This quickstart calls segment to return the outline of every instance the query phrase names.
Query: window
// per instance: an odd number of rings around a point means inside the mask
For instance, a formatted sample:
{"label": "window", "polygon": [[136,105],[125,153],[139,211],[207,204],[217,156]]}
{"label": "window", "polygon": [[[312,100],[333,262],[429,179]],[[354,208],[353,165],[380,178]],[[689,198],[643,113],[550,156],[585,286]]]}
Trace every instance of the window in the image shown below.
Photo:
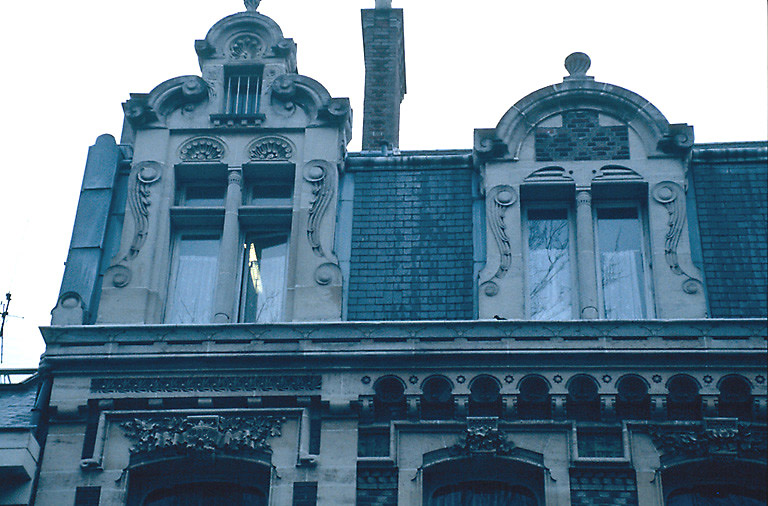
{"label": "window", "polygon": [[288,235],[277,235],[267,236],[260,235],[249,235],[244,245],[244,261],[243,282],[240,314],[240,320],[244,322],[265,323],[277,322],[283,320],[286,280],[286,271],[288,252]]}
{"label": "window", "polygon": [[250,205],[258,206],[271,207],[290,206],[292,202],[293,190],[293,180],[258,180],[254,182],[251,192],[251,200]]}
{"label": "window", "polygon": [[645,318],[647,314],[645,270],[644,266],[643,235],[637,207],[603,207],[597,209],[596,241],[598,248],[598,266],[601,281],[599,285],[603,304],[603,316],[607,319],[632,319]]}
{"label": "window", "polygon": [[225,109],[224,113],[227,115],[258,115],[262,81],[260,71],[251,69],[247,71],[231,72],[227,77],[227,85],[225,91]]}
{"label": "window", "polygon": [[165,319],[166,323],[178,323],[185,324],[208,323],[212,320],[213,310],[214,292],[218,268],[219,237],[212,235],[185,235],[178,237],[174,250],[172,273],[168,301],[168,309]]}
{"label": "window", "polygon": [[571,234],[567,209],[529,209],[527,215],[527,257],[528,261],[527,296],[529,318],[536,320],[565,320],[573,318],[573,289],[574,283],[571,266]]}
{"label": "window", "polygon": [[429,503],[430,506],[495,506],[499,505],[520,506],[536,506],[537,502],[533,492],[521,486],[511,486],[505,483],[489,481],[478,481],[476,482],[465,482],[443,487],[434,492]]}
{"label": "window", "polygon": [[230,483],[216,483],[197,482],[178,485],[169,488],[154,490],[144,502],[142,506],[267,506],[267,498],[261,490]]}
{"label": "window", "polygon": [[203,185],[188,185],[181,187],[177,193],[177,200],[176,204],[181,206],[196,207],[220,207],[224,206],[226,189],[225,185],[208,184]]}

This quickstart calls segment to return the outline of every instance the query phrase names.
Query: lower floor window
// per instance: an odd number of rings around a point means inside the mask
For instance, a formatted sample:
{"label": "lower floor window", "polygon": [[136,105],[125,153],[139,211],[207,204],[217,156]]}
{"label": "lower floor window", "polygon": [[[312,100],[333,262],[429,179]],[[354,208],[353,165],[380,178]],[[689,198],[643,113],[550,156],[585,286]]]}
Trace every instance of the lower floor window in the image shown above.
{"label": "lower floor window", "polygon": [[532,492],[520,486],[511,486],[505,483],[488,481],[478,481],[474,482],[466,482],[445,486],[435,491],[428,506],[536,506],[537,502]]}
{"label": "lower floor window", "polygon": [[687,489],[679,490],[671,494],[667,501],[667,506],[760,506],[766,504],[765,497],[760,498],[758,494],[751,494],[747,491],[737,489],[736,487],[709,485]]}
{"label": "lower floor window", "polygon": [[143,506],[267,506],[267,498],[259,489],[226,483],[191,483],[168,488],[156,490],[144,501]]}

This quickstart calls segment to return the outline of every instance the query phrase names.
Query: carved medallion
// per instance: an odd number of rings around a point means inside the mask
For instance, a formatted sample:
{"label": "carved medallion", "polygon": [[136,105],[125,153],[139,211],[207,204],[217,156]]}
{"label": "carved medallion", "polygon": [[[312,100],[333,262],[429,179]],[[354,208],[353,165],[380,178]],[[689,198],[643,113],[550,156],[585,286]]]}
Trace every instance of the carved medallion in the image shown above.
{"label": "carved medallion", "polygon": [[230,43],[229,48],[229,54],[234,59],[255,59],[261,56],[264,51],[264,43],[257,37],[250,34],[244,34],[234,38]]}
{"label": "carved medallion", "polygon": [[183,144],[179,150],[179,157],[183,160],[189,162],[201,162],[220,161],[223,157],[225,153],[225,149],[223,143],[213,138],[203,137],[189,140]]}

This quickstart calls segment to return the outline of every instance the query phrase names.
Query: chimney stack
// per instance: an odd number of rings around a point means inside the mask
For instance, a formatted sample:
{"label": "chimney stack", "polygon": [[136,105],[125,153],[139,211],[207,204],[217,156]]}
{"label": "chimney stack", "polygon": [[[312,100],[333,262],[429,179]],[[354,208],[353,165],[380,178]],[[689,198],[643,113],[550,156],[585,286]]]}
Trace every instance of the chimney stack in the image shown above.
{"label": "chimney stack", "polygon": [[362,20],[365,66],[365,87],[362,150],[380,150],[384,146],[398,149],[399,141],[400,105],[406,91],[403,18],[403,9],[391,9],[391,0],[376,0],[376,9],[362,9]]}

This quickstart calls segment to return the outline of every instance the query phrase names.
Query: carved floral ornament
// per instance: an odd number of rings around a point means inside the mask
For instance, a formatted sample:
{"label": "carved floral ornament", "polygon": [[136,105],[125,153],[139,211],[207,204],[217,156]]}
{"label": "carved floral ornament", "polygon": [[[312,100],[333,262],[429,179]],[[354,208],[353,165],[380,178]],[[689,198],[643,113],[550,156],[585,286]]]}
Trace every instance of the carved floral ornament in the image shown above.
{"label": "carved floral ornament", "polygon": [[200,415],[198,416],[182,416],[147,418],[136,418],[119,424],[127,438],[134,443],[130,450],[131,454],[138,455],[165,450],[171,450],[183,454],[194,452],[237,454],[252,453],[272,453],[268,439],[281,436],[281,429],[284,418],[269,416],[236,416]]}
{"label": "carved floral ornament", "polygon": [[187,392],[235,392],[308,391],[319,390],[322,385],[322,377],[318,375],[268,375],[266,376],[227,376],[205,377],[142,377],[106,378],[95,378],[91,380],[91,391],[108,394],[112,393]]}
{"label": "carved floral ornament", "polygon": [[695,427],[678,428],[655,425],[650,425],[648,430],[654,444],[661,454],[673,458],[700,458],[712,455],[731,455],[741,457],[758,457],[764,459],[768,448],[765,429],[757,430],[745,423],[735,423],[729,426],[708,427],[704,424],[700,424]]}
{"label": "carved floral ornament", "polygon": [[228,56],[233,59],[248,60],[256,59],[263,55],[265,51],[265,43],[258,37],[250,33],[248,34],[241,34],[234,37],[228,44]]}
{"label": "carved floral ornament", "polygon": [[669,228],[665,238],[665,258],[670,269],[674,274],[686,277],[682,284],[683,291],[688,294],[697,294],[701,288],[701,281],[691,276],[684,271],[679,263],[677,249],[684,229],[685,219],[685,206],[682,187],[673,182],[665,181],[655,185],[651,193],[654,199],[665,207],[669,215],[668,226]]}
{"label": "carved floral ornament", "polygon": [[463,454],[490,453],[500,455],[509,455],[515,447],[498,428],[498,420],[489,418],[480,418],[475,420],[469,419],[467,425],[466,432],[452,448],[457,454]]}
{"label": "carved floral ornament", "polygon": [[506,230],[507,226],[504,221],[507,210],[518,201],[517,192],[509,185],[497,185],[489,191],[486,198],[487,208],[488,224],[497,246],[499,254],[499,265],[492,277],[481,284],[484,295],[491,297],[499,293],[498,285],[495,280],[503,279],[510,267],[512,258],[511,249],[511,242]]}
{"label": "carved floral ornament", "polygon": [[203,162],[220,161],[224,157],[225,151],[224,143],[214,138],[206,137],[201,137],[188,140],[179,148],[179,156],[183,161],[190,162]]}
{"label": "carved floral ornament", "polygon": [[266,137],[255,140],[248,148],[248,154],[251,161],[289,160],[292,157],[294,150],[292,146],[287,140],[277,137]]}

